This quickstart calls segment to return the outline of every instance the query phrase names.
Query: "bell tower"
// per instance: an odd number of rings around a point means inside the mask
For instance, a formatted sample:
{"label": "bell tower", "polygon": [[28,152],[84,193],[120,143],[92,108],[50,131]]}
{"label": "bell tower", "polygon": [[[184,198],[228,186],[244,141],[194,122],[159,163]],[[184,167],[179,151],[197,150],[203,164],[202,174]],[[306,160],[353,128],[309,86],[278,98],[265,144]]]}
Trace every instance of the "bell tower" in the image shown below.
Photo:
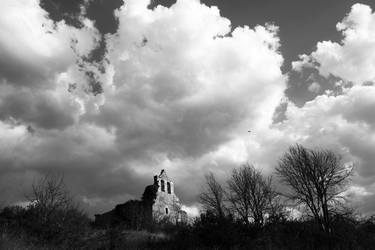
{"label": "bell tower", "polygon": [[158,185],[158,192],[164,192],[167,194],[174,194],[174,185],[173,183],[168,177],[165,170],[163,169],[159,175],[155,175],[154,178],[154,185]]}
{"label": "bell tower", "polygon": [[186,212],[181,209],[182,204],[179,199],[176,195],[174,189],[174,184],[171,180],[167,175],[166,170],[162,169],[159,175],[154,175],[154,181],[153,185],[157,187],[153,190],[157,190],[156,195],[155,201],[152,207],[153,220],[160,221],[167,218],[170,222],[174,223],[187,222],[187,217]]}

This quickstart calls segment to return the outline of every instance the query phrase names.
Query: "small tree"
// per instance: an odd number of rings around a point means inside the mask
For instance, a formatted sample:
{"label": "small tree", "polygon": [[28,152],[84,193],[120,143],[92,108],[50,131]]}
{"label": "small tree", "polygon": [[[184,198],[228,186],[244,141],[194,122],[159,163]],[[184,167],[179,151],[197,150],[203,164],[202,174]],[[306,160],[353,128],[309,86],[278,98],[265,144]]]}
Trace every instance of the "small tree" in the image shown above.
{"label": "small tree", "polygon": [[64,175],[54,174],[47,174],[42,177],[36,182],[32,184],[32,194],[27,196],[30,203],[34,208],[40,211],[41,218],[42,222],[46,222],[53,213],[58,210],[68,210],[74,206],[73,200],[65,186],[64,179]]}
{"label": "small tree", "polygon": [[82,239],[82,235],[86,232],[90,221],[86,214],[78,207],[77,203],[74,202],[72,197],[65,185],[63,175],[59,174],[47,174],[32,185],[32,194],[27,196],[30,203],[26,212],[27,223],[26,228],[38,238],[44,241],[60,244],[68,244],[64,246],[72,247]]}
{"label": "small tree", "polygon": [[226,207],[225,206],[224,200],[225,196],[225,192],[223,188],[219,182],[216,179],[213,173],[211,172],[205,175],[205,187],[204,191],[200,194],[199,198],[201,203],[206,211],[211,213],[221,218],[225,216]]}
{"label": "small tree", "polygon": [[292,192],[287,196],[298,204],[302,204],[307,207],[315,219],[321,226],[324,231],[330,232],[330,222],[332,213],[336,210],[343,198],[341,195],[345,190],[352,172],[352,168],[348,169],[341,162],[341,157],[330,150],[311,150],[297,144],[297,145],[290,147],[288,152],[280,159],[276,172],[280,176],[282,181],[290,186]]}
{"label": "small tree", "polygon": [[253,165],[247,164],[238,169],[234,169],[228,183],[228,187],[229,191],[228,198],[234,210],[247,225],[252,219],[256,226],[262,226],[264,223],[266,215],[273,211],[273,202],[275,197],[277,196],[272,187],[272,177],[264,178],[260,171],[255,169]]}

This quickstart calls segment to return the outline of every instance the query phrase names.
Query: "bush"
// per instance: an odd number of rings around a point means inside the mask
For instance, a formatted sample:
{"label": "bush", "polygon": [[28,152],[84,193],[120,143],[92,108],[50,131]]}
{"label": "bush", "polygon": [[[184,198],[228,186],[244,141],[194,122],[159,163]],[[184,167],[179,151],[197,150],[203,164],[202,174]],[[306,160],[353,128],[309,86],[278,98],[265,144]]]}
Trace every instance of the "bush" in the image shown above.
{"label": "bush", "polygon": [[88,217],[73,201],[63,182],[63,177],[55,175],[47,175],[33,185],[33,194],[29,196],[30,204],[27,208],[16,206],[5,207],[0,213],[0,221],[2,229],[7,236],[16,238],[22,236],[31,245],[49,245],[58,246],[61,248],[75,248],[79,246],[87,233],[89,229],[90,221]]}

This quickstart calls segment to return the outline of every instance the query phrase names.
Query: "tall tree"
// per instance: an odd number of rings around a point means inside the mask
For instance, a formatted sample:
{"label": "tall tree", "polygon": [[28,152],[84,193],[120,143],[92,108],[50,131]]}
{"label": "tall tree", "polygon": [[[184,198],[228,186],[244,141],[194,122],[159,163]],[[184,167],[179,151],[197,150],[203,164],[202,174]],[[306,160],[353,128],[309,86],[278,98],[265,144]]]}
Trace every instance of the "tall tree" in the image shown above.
{"label": "tall tree", "polygon": [[262,226],[265,221],[265,216],[272,211],[274,198],[277,196],[272,187],[272,177],[265,178],[260,171],[255,169],[254,166],[247,163],[239,169],[234,169],[230,178],[228,181],[228,190],[229,188],[228,198],[236,214],[247,224],[252,220],[256,226]]}
{"label": "tall tree", "polygon": [[330,226],[331,214],[336,211],[343,198],[341,194],[346,190],[353,168],[347,168],[341,161],[341,156],[329,150],[315,149],[317,150],[308,149],[298,144],[290,147],[288,152],[286,152],[280,160],[276,171],[282,181],[291,187],[291,193],[286,196],[300,204],[305,205],[309,210],[317,222],[319,222],[324,231],[330,232]]}
{"label": "tall tree", "polygon": [[225,192],[222,186],[216,179],[213,173],[211,171],[210,173],[205,175],[205,187],[204,191],[200,194],[199,198],[201,203],[206,211],[210,212],[222,218],[226,215],[225,214],[226,209],[224,200],[225,196]]}

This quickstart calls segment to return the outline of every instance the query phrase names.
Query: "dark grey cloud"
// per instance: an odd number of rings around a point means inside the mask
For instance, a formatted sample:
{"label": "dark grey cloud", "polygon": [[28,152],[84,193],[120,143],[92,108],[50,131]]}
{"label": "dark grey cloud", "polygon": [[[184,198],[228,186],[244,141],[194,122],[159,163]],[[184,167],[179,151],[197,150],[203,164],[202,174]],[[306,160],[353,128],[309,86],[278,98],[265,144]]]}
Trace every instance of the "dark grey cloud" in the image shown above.
{"label": "dark grey cloud", "polygon": [[[12,55],[11,56],[5,48],[2,52],[0,48],[1,59],[0,57],[0,78],[2,82],[5,81],[22,86],[31,86],[35,85],[40,86],[46,85],[46,78],[48,78],[48,70],[46,73],[40,66],[40,65],[29,62],[24,62],[22,59],[16,58]],[[25,72],[21,74],[20,72]]]}
{"label": "dark grey cloud", "polygon": [[18,89],[2,98],[0,105],[0,119],[2,120],[15,119],[23,123],[45,129],[63,129],[70,125],[74,124],[75,118],[74,116],[79,108],[77,104],[72,103],[67,100],[59,100],[52,96],[49,92],[40,93],[26,89]]}

